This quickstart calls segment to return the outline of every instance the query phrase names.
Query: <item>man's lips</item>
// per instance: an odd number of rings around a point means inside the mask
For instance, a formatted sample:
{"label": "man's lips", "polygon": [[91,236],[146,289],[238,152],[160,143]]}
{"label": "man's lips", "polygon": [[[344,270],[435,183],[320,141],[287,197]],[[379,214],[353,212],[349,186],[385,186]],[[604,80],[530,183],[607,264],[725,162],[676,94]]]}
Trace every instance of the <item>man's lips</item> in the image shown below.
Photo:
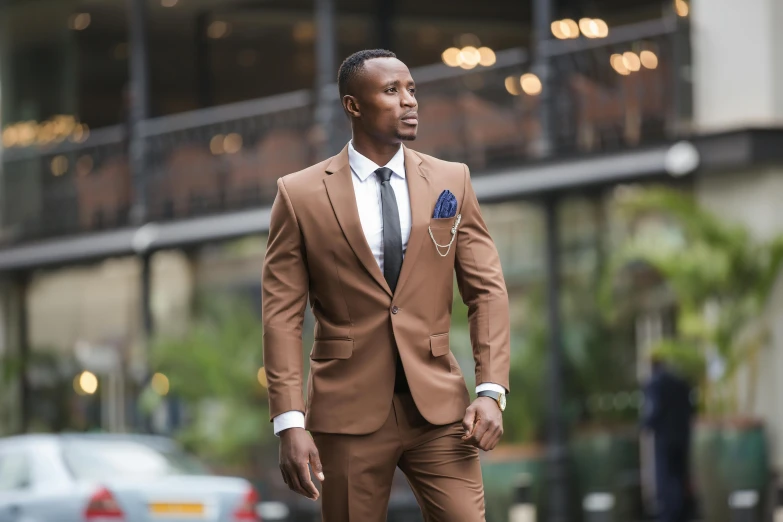
{"label": "man's lips", "polygon": [[402,121],[409,124],[417,124],[418,122],[418,115],[415,113],[412,114],[409,114],[400,119],[402,120]]}

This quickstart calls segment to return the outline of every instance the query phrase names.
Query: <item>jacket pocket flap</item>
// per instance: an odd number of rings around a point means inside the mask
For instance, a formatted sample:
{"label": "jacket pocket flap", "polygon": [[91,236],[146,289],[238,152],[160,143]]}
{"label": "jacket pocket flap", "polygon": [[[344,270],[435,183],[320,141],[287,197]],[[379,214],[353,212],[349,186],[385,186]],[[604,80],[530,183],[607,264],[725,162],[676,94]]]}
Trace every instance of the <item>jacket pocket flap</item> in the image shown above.
{"label": "jacket pocket flap", "polygon": [[449,352],[449,333],[439,334],[430,336],[430,341],[431,351],[433,356],[437,357],[445,355]]}
{"label": "jacket pocket flap", "polygon": [[318,339],[314,342],[310,357],[313,360],[344,359],[350,358],[352,354],[354,346],[354,339]]}

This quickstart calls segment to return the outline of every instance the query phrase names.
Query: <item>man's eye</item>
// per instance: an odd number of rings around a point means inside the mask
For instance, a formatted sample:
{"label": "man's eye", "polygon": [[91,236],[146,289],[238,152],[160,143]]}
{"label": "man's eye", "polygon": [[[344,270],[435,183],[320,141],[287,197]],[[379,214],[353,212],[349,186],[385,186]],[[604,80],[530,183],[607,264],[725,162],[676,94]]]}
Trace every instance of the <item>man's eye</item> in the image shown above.
{"label": "man's eye", "polygon": [[386,92],[396,92],[396,88],[393,87],[388,89],[387,90]]}

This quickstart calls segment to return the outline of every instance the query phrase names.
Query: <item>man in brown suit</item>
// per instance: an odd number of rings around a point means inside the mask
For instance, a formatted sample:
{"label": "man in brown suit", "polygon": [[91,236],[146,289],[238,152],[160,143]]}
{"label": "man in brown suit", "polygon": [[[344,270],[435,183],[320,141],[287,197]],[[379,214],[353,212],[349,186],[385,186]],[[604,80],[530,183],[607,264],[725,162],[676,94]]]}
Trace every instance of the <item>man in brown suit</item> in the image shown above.
{"label": "man in brown suit", "polygon": [[[280,468],[286,484],[293,490],[316,501],[321,495],[311,479],[310,468],[323,485],[322,514],[326,522],[372,522],[385,520],[394,470],[398,466],[406,475],[427,522],[475,522],[484,520],[484,493],[477,449],[492,450],[502,435],[502,417],[509,374],[509,301],[497,252],[484,224],[466,165],[442,161],[403,147],[402,142],[416,138],[418,121],[414,82],[407,67],[387,50],[356,52],[341,65],[338,80],[343,106],[352,123],[352,140],[341,153],[323,162],[278,180],[278,193],[272,208],[268,245],[263,272],[264,361],[269,384],[270,413],[280,440]],[[463,300],[468,306],[478,397],[472,404],[459,365],[448,347],[454,273]],[[302,323],[308,296],[316,322],[306,402],[303,397]],[[433,217],[436,202],[446,189],[456,198],[456,212],[450,217]]]}

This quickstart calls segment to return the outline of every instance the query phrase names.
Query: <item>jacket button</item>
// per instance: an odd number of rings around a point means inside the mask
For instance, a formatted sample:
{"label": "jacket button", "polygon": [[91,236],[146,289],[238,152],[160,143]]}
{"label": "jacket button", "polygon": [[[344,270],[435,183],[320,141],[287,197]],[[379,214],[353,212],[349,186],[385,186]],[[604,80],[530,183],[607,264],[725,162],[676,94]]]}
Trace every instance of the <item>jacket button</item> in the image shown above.
{"label": "jacket button", "polygon": [[391,308],[392,315],[393,314],[397,314],[399,311],[398,305],[397,307],[396,305]]}

